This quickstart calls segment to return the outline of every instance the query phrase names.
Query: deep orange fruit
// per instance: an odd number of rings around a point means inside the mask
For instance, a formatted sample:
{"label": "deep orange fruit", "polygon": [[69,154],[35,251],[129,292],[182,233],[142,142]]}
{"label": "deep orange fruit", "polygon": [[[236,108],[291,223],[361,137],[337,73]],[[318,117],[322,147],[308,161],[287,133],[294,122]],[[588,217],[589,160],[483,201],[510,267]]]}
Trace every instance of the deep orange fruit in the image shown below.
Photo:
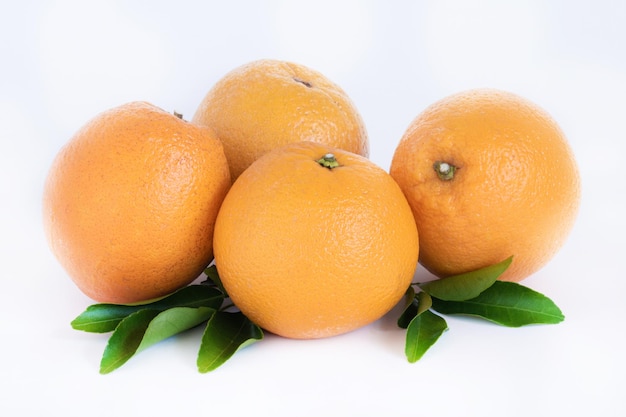
{"label": "deep orange fruit", "polygon": [[268,331],[290,338],[317,338],[341,334],[353,330],[377,320],[397,304],[410,284],[417,264],[418,252],[418,235],[411,210],[399,187],[387,173],[364,157],[319,143],[301,142],[280,147],[259,158],[236,180],[224,201],[217,218],[214,238],[215,262],[223,284],[235,305],[252,321]]}
{"label": "deep orange fruit", "polygon": [[43,218],[47,239],[54,254],[76,284],[86,295],[99,302],[130,303],[143,301],[165,295],[193,281],[212,260],[212,238],[215,219],[220,205],[231,183],[227,164],[221,143],[208,128],[198,127],[147,103],[133,102],[101,113],[82,127],[60,151],[50,169],[45,186],[43,200]]}
{"label": "deep orange fruit", "polygon": [[302,141],[314,141],[353,152],[368,157],[369,145],[364,124],[354,104],[345,92],[337,85],[318,72],[302,65],[278,60],[258,60],[232,70],[214,85],[203,99],[192,119],[194,123],[211,127],[223,143],[233,181],[253,162],[268,151],[285,144]]}
{"label": "deep orange fruit", "polygon": [[403,190],[412,208],[420,234],[420,263],[434,274],[441,277],[473,270],[493,264],[513,255],[513,263],[502,276],[503,280],[520,281],[541,268],[557,253],[570,233],[577,215],[581,193],[579,173],[572,151],[561,129],[547,113],[532,102],[510,93],[491,89],[477,89],[453,95],[433,104],[412,121],[397,147],[389,172]]}

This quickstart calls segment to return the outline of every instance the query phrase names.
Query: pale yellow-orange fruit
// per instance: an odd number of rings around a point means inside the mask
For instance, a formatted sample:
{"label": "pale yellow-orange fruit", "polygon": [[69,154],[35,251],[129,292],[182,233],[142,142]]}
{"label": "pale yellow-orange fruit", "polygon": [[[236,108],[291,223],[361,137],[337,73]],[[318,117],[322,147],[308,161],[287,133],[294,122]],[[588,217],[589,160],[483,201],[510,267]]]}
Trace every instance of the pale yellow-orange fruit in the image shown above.
{"label": "pale yellow-orange fruit", "polygon": [[445,98],[430,106],[413,120],[398,145],[389,172],[403,190],[412,208],[420,235],[420,263],[434,274],[440,277],[476,270],[514,256],[512,264],[502,276],[501,280],[520,281],[544,266],[564,244],[576,220],[581,194],[579,171],[572,151],[562,131],[548,113],[530,101],[511,93],[490,89],[479,89],[462,92]]}
{"label": "pale yellow-orange fruit", "polygon": [[213,259],[212,240],[214,224],[219,207],[231,184],[228,167],[221,143],[209,129],[191,124],[148,103],[134,101],[99,114],[82,127],[60,151],[49,170],[43,196],[43,217],[45,232],[51,250],[81,291],[96,301],[112,303],[135,303],[165,295],[193,281]]}
{"label": "pale yellow-orange fruit", "polygon": [[345,91],[319,72],[302,65],[285,61],[265,59],[251,62],[235,69],[227,74],[214,85],[202,100],[192,119],[194,123],[211,127],[223,143],[233,181],[253,162],[268,151],[285,144],[302,141],[315,141],[368,157],[369,143],[364,123],[354,104]]}
{"label": "pale yellow-orange fruit", "polygon": [[[410,207],[397,184],[386,172],[364,157],[319,143],[301,142],[277,148],[257,160],[237,179],[224,201],[217,218],[214,238],[215,260],[222,282],[235,305],[251,320],[266,330],[285,337],[306,339],[338,335],[366,325],[380,318],[396,305],[410,285],[418,260],[418,234]],[[338,167],[323,166],[329,160],[336,160]]]}

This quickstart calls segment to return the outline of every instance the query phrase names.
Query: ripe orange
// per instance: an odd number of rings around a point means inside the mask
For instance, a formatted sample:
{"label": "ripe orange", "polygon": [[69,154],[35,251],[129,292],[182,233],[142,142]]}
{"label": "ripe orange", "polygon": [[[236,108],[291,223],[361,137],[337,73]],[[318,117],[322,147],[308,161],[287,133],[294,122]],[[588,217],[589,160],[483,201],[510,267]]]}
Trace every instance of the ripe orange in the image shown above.
{"label": "ripe orange", "polygon": [[318,72],[298,64],[275,60],[258,60],[233,70],[216,83],[203,99],[192,119],[194,123],[211,127],[223,143],[233,181],[254,161],[273,148],[289,143],[307,140],[326,144],[368,157],[369,147],[365,126],[356,108],[346,93],[337,85]]}
{"label": "ripe orange", "polygon": [[53,253],[77,285],[86,295],[99,302],[124,303],[139,302],[165,295],[193,281],[212,259],[212,238],[215,218],[222,200],[231,184],[226,160],[220,143],[209,129],[193,125],[148,103],[134,102],[101,113],[81,128],[61,150],[52,164],[45,185],[43,201],[43,216],[46,235]]}
{"label": "ripe orange", "polygon": [[[225,288],[233,301],[249,319],[270,332],[290,338],[320,338],[344,333],[373,322],[389,311],[401,298],[410,284],[417,264],[418,250],[418,235],[411,210],[399,187],[387,173],[364,157],[326,145],[309,142],[284,145],[268,153],[252,164],[235,182],[224,201],[217,218],[214,239],[216,265]],[[338,166],[333,166],[333,156]]]}
{"label": "ripe orange", "polygon": [[390,173],[403,190],[413,210],[420,236],[420,263],[434,274],[440,277],[474,270],[514,256],[513,263],[500,279],[520,281],[539,269],[552,258],[564,243],[575,221],[580,201],[580,178],[574,156],[563,133],[552,118],[536,105],[514,94],[490,89],[479,89],[464,92],[448,97],[430,106],[411,123],[401,140],[393,157]]}

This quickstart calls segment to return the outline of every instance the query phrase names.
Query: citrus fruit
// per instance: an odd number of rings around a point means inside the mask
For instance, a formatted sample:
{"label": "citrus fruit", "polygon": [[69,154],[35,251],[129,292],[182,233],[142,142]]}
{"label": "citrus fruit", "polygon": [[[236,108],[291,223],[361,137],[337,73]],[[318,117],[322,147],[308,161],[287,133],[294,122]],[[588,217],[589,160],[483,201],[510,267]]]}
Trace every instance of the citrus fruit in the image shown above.
{"label": "citrus fruit", "polygon": [[210,130],[187,122],[148,103],[133,102],[102,112],[83,126],[59,152],[52,164],[45,183],[43,201],[43,217],[46,236],[53,253],[79,288],[88,296],[99,302],[130,303],[143,301],[165,295],[193,281],[212,260],[212,236],[215,219],[222,200],[231,184],[227,164],[221,143]]}
{"label": "citrus fruit", "polygon": [[325,337],[345,333],[377,320],[395,306],[409,286],[417,266],[418,248],[418,235],[411,210],[399,187],[387,173],[364,157],[319,143],[301,142],[278,147],[257,160],[235,181],[218,214],[214,238],[215,260],[223,285],[234,303],[248,318],[266,330],[285,337],[304,339]]}
{"label": "citrus fruit", "polygon": [[276,60],[258,60],[234,69],[217,82],[202,100],[191,122],[211,127],[223,143],[233,181],[255,160],[273,148],[289,143],[307,141],[323,143],[368,157],[369,147],[365,126],[354,104],[345,92],[337,85],[318,72],[299,64]]}
{"label": "citrus fruit", "polygon": [[439,277],[475,270],[503,260],[513,255],[513,263],[502,276],[501,280],[520,281],[545,265],[563,245],[574,224],[580,201],[580,180],[576,161],[564,134],[554,120],[534,103],[511,93],[492,89],[476,89],[455,94],[432,104],[413,120],[401,139],[393,156],[390,173],[403,190],[412,208],[420,235],[420,264]]}

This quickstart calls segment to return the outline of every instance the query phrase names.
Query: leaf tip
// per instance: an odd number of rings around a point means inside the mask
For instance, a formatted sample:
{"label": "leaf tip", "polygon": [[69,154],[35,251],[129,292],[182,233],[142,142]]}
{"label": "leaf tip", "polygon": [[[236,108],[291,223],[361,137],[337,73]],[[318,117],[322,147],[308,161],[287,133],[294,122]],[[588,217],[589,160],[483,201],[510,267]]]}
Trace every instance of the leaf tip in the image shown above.
{"label": "leaf tip", "polygon": [[500,263],[503,266],[504,270],[509,269],[507,268],[511,265],[512,261],[513,263],[514,255],[511,255]]}

